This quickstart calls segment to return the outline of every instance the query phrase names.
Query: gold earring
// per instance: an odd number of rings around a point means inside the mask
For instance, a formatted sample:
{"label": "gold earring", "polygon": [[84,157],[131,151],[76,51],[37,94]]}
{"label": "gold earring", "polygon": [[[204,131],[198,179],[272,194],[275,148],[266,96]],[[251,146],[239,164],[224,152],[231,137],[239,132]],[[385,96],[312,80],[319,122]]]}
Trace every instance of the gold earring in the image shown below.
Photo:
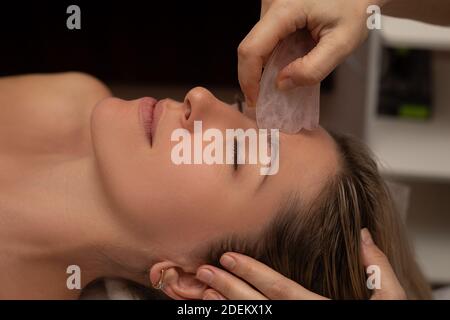
{"label": "gold earring", "polygon": [[160,290],[163,288],[164,284],[164,275],[165,269],[161,269],[161,275],[159,280],[156,284],[152,284],[152,285],[155,289]]}

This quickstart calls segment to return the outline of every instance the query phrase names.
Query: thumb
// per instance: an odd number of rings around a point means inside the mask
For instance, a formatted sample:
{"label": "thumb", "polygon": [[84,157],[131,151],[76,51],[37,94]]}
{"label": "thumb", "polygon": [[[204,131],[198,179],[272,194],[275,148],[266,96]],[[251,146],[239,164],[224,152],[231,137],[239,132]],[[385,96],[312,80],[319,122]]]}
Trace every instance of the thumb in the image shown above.
{"label": "thumb", "polygon": [[285,67],[278,75],[278,87],[282,90],[288,90],[298,86],[310,86],[318,84],[340,64],[357,46],[356,41],[351,41],[343,28],[333,30],[320,37],[320,39],[316,46],[307,54],[303,57],[296,60]]}
{"label": "thumb", "polygon": [[380,287],[374,289],[374,292],[371,298],[373,300],[402,300],[406,299],[406,294],[395,274],[386,256],[374,243],[369,231],[366,228],[361,230],[361,237],[362,259],[364,267],[368,270],[372,269],[375,270],[374,276],[380,276]]}

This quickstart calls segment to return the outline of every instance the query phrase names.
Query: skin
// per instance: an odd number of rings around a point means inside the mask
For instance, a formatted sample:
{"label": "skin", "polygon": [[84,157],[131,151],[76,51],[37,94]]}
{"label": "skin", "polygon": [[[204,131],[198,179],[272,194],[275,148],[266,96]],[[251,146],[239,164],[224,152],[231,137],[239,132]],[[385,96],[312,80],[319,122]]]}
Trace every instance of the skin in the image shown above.
{"label": "skin", "polygon": [[[208,287],[196,278],[196,271],[202,263],[192,252],[203,253],[210,241],[235,233],[242,236],[255,237],[274,216],[279,203],[287,192],[296,190],[305,202],[314,198],[328,175],[335,173],[337,160],[334,142],[324,129],[292,136],[280,135],[280,168],[278,174],[270,177],[260,188],[259,165],[241,165],[236,172],[232,165],[174,165],[169,158],[174,142],[169,141],[172,131],[177,128],[191,129],[194,120],[203,120],[203,128],[256,128],[255,122],[232,107],[218,100],[207,89],[195,88],[188,92],[183,103],[167,99],[159,102],[163,112],[151,147],[139,118],[138,108],[143,99],[126,101],[111,97],[111,93],[101,82],[85,74],[68,73],[52,75],[38,75],[4,78],[0,80],[0,207],[2,219],[0,226],[0,257],[1,279],[0,298],[78,298],[80,291],[66,289],[66,267],[75,264],[82,269],[82,287],[99,277],[118,277],[149,285],[158,281],[161,270],[165,268],[165,293],[174,299],[201,299]],[[191,110],[188,119],[185,114],[189,106]]]}
{"label": "skin", "polygon": [[240,44],[238,50],[238,75],[240,84],[248,105],[254,107],[256,103],[259,90],[259,83],[264,65],[280,40],[296,30],[306,28],[317,43],[316,47],[307,55],[294,61],[281,70],[278,76],[277,84],[280,89],[287,90],[300,86],[313,85],[319,83],[329,74],[367,38],[368,32],[366,22],[368,18],[367,9],[369,5],[377,5],[382,9],[381,13],[403,18],[415,19],[431,23],[448,25],[450,21],[450,3],[446,0],[433,0],[429,1],[415,0],[360,0],[356,1],[340,0],[261,0],[261,18]]}

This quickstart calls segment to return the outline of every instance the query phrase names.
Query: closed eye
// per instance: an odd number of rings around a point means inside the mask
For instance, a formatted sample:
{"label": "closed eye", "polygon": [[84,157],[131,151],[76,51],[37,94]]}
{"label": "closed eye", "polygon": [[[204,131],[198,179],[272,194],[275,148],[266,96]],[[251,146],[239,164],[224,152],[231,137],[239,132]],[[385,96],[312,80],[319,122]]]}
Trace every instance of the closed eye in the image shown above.
{"label": "closed eye", "polygon": [[239,112],[243,114],[244,114],[243,106],[243,102],[239,95],[236,95],[235,98],[235,105],[236,105]]}
{"label": "closed eye", "polygon": [[[234,138],[233,145],[233,161],[234,171],[237,171],[238,169],[238,145],[237,138]],[[235,104],[237,108],[238,111],[243,114],[244,113],[243,106],[243,102],[239,95],[236,95],[235,98]]]}
{"label": "closed eye", "polygon": [[238,155],[237,150],[238,152],[237,147],[237,140],[235,137],[233,144],[233,160],[234,170],[237,171],[238,169]]}

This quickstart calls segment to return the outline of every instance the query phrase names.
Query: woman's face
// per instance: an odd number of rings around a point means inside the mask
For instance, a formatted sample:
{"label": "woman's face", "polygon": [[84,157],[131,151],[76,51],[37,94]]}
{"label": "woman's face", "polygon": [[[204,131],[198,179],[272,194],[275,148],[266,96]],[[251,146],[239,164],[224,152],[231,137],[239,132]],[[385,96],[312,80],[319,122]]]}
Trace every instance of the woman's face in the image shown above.
{"label": "woman's face", "polygon": [[202,120],[203,132],[210,128],[218,129],[225,134],[226,129],[257,129],[256,122],[238,111],[236,107],[217,100],[207,89],[195,88],[188,92],[183,103],[168,99],[159,101],[154,110],[154,121],[151,142],[141,121],[146,117],[141,112],[152,105],[153,99],[147,98],[131,101],[109,98],[102,101],[96,106],[92,116],[92,135],[95,152],[105,189],[122,223],[143,241],[158,241],[162,249],[174,259],[193,249],[199,248],[233,233],[241,236],[257,234],[273,218],[286,195],[293,191],[297,192],[302,200],[306,202],[313,199],[327,177],[335,171],[337,160],[334,142],[324,129],[319,129],[314,132],[303,132],[297,135],[279,134],[279,169],[277,174],[270,176],[260,175],[260,164],[235,166],[231,164],[175,164],[171,159],[172,149],[180,142],[170,140],[175,129],[185,128],[193,135],[194,121]]}

